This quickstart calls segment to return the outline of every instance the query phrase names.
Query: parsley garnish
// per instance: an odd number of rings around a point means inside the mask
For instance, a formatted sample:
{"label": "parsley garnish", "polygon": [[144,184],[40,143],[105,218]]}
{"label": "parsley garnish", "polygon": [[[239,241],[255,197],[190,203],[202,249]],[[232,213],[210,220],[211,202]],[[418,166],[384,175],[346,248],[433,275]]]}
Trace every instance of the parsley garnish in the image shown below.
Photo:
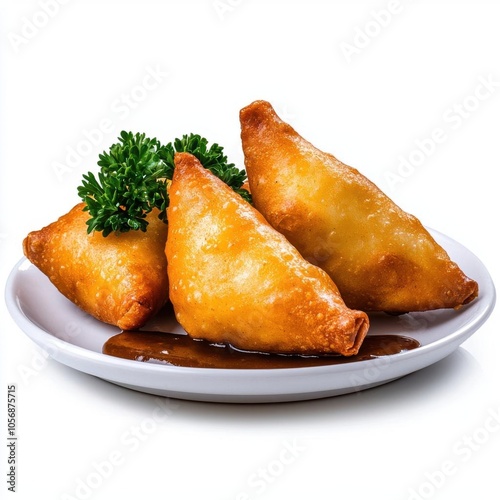
{"label": "parsley garnish", "polygon": [[241,187],[246,179],[246,173],[228,162],[222,147],[214,143],[209,148],[207,139],[195,134],[184,135],[163,146],[156,138],[151,139],[142,134],[122,131],[119,137],[119,142],[112,145],[109,152],[100,153],[98,164],[101,168],[96,177],[91,171],[83,175],[83,182],[78,188],[78,194],[86,204],[85,209],[91,216],[87,222],[88,232],[101,231],[104,237],[113,232],[126,232],[130,230],[146,231],[147,226],[146,215],[155,208],[160,209],[159,218],[166,222],[166,209],[169,203],[167,188],[168,181],[172,179],[174,168],[174,153],[179,152],[189,152],[198,158],[204,167],[208,169],[248,201],[251,202],[251,194]]}

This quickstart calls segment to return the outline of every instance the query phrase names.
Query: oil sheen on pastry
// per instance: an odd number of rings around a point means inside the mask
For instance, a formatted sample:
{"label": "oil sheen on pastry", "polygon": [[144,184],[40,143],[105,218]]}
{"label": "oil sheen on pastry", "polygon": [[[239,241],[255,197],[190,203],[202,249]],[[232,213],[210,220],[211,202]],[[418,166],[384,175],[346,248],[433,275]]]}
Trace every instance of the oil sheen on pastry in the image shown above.
{"label": "oil sheen on pastry", "polygon": [[23,245],[25,256],[47,276],[62,294],[82,309],[101,321],[115,325],[124,330],[138,329],[166,303],[168,296],[168,281],[164,249],[167,235],[167,225],[158,219],[157,213],[151,212],[148,217],[149,226],[146,232],[134,231],[123,233],[112,233],[105,238],[98,232],[87,234],[88,212],[83,212],[84,204],[80,203],[53,223],[38,231],[31,232],[24,240]]}
{"label": "oil sheen on pastry", "polygon": [[191,337],[231,345],[242,350],[302,354],[356,354],[368,330],[368,319],[365,313],[348,309],[341,298],[335,284],[325,272],[306,261],[285,237],[271,227],[260,213],[201,165],[197,159],[188,153],[176,153],[173,181],[169,191],[170,203],[168,210],[169,229],[166,249],[170,289],[169,294],[177,319]]}
{"label": "oil sheen on pastry", "polygon": [[265,101],[256,101],[240,111],[242,143],[250,188],[255,205],[275,229],[284,234],[306,259],[325,270],[336,283],[348,307],[369,311],[407,312],[446,308],[456,308],[473,300],[478,294],[478,284],[465,275],[417,219],[400,208],[376,186],[358,171],[342,163],[330,154],[320,151],[279,118],[270,104]]}

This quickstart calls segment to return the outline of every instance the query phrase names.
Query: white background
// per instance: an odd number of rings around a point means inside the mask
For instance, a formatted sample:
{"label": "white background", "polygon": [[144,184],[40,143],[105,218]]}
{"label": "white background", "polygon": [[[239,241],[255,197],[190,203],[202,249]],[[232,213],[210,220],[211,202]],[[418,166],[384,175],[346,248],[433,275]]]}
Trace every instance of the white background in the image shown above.
{"label": "white background", "polygon": [[[1,0],[1,122],[0,243],[2,284],[21,255],[24,235],[55,220],[78,201],[76,189],[84,172],[96,169],[97,155],[114,142],[121,129],[144,132],[166,142],[192,130],[224,145],[231,160],[242,166],[238,110],[255,99],[265,99],[307,139],[370,177],[404,209],[465,245],[485,263],[495,281],[500,275],[497,242],[499,207],[498,184],[500,116],[500,2],[379,0],[348,2],[233,0],[165,1]],[[493,425],[493,416],[500,414],[499,373],[500,334],[498,312],[453,355],[436,365],[388,385],[359,394],[303,403],[245,406],[178,401],[168,417],[153,427],[154,396],[128,391],[47,360],[9,317],[2,299],[0,339],[3,393],[10,382],[18,385],[18,463],[17,499],[112,498],[249,499],[349,499],[472,498],[480,490],[498,498],[498,465],[500,461],[500,423]],[[0,437],[6,433],[5,395],[1,396]],[[7,457],[2,443],[0,477],[5,478]],[[417,142],[428,144],[427,156],[416,153]],[[1,498],[10,496],[5,479],[0,480]],[[402,158],[412,159],[414,166],[401,171]],[[436,128],[441,143],[428,145]],[[111,472],[102,463],[118,457]],[[136,428],[146,432],[132,440]],[[80,159],[67,155],[79,149]],[[401,176],[391,183],[390,172]],[[90,481],[90,491],[80,485]]]}

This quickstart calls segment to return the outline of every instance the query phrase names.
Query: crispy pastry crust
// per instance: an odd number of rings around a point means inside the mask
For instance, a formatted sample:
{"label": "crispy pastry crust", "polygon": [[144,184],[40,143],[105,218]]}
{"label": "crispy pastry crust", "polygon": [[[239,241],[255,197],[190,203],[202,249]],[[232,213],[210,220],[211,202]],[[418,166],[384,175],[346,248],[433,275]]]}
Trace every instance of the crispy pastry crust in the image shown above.
{"label": "crispy pastry crust", "polygon": [[119,234],[112,233],[106,237],[97,232],[87,235],[88,212],[83,211],[84,204],[80,203],[55,222],[40,230],[29,233],[23,243],[24,252],[27,258],[44,273],[63,295],[85,311],[101,321],[115,325],[124,330],[132,330],[140,327],[166,303],[168,296],[168,280],[164,250],[167,234],[167,226],[152,212],[148,217],[149,224],[146,232],[135,231]]}
{"label": "crispy pastry crust", "polygon": [[341,298],[335,285],[325,272],[305,261],[291,244],[268,224],[260,213],[201,165],[195,157],[187,153],[178,153],[175,157],[175,171],[170,191],[170,205],[168,209],[169,228],[166,250],[170,288],[169,294],[178,321],[192,337],[219,343],[227,343],[244,350],[287,353],[315,354],[338,353],[349,355],[356,354],[368,330],[368,318],[365,313],[348,309]]}
{"label": "crispy pastry crust", "polygon": [[240,111],[242,142],[250,188],[255,206],[262,213],[272,226],[286,236],[307,260],[324,269],[336,283],[347,305],[352,308],[370,311],[408,312],[444,308],[456,308],[473,300],[478,294],[478,284],[467,277],[430,235],[417,218],[403,211],[376,186],[356,170],[344,164],[331,155],[318,150],[278,117],[271,105],[265,101],[256,101]]}

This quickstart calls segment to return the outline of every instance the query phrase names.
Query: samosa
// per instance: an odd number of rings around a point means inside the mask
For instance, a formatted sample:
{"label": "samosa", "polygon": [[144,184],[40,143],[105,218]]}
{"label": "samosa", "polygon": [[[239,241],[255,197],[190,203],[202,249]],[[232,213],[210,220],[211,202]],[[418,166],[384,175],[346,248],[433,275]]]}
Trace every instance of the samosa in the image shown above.
{"label": "samosa", "polygon": [[473,300],[478,294],[478,284],[467,277],[417,219],[400,208],[374,184],[358,171],[344,164],[332,155],[319,150],[303,138],[289,125],[281,120],[267,101],[256,101],[240,111],[242,147],[250,188],[255,206],[276,230],[285,235],[307,260],[325,270],[337,285],[345,302],[349,307],[366,311],[382,311],[398,313],[445,308],[457,308]]}
{"label": "samosa", "polygon": [[79,203],[56,221],[40,230],[29,233],[22,244],[27,258],[46,275],[61,293],[83,310],[101,321],[114,325],[125,330],[134,330],[144,325],[168,300],[168,288],[167,265],[164,249],[167,235],[167,225],[158,218],[158,209],[147,215],[149,224],[146,232],[136,231],[121,233],[112,233],[105,237],[99,231],[88,234],[86,222],[89,218],[89,213],[83,210],[85,203]]}
{"label": "samosa", "polygon": [[225,184],[202,166],[196,158],[188,153],[177,153],[172,184],[169,191],[170,203],[168,210],[169,227],[166,250],[168,264],[169,294],[177,319],[190,336],[211,342],[229,344],[240,350],[293,354],[356,354],[368,330],[369,320],[364,312],[351,310],[346,307],[335,284],[325,272],[306,261],[285,237],[271,227],[260,213]]}

